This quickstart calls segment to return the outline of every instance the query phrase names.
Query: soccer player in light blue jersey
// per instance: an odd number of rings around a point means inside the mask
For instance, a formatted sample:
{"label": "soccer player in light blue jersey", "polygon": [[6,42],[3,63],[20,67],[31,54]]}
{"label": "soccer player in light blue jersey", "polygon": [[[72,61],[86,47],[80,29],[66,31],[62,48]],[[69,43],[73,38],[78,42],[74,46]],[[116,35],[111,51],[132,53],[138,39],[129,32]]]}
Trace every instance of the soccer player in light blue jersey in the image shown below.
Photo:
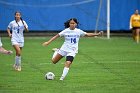
{"label": "soccer player in light blue jersey", "polygon": [[[19,11],[16,11],[15,14],[15,20],[11,21],[8,26],[7,30],[8,34],[11,39],[12,44],[15,50],[16,50],[15,63],[13,67],[16,69],[14,70],[21,71],[21,51],[24,45],[24,38],[23,33],[24,29],[26,31],[28,31],[28,27],[25,21],[23,19],[22,21],[21,14]],[[10,29],[12,31],[12,35],[10,31]]]}
{"label": "soccer player in light blue jersey", "polygon": [[76,28],[78,24],[78,22],[76,18],[72,18],[70,19],[64,23],[65,27],[65,29],[56,35],[46,42],[43,43],[43,46],[47,46],[53,41],[59,37],[64,37],[65,40],[63,44],[60,49],[56,49],[56,50],[53,55],[52,60],[52,61],[55,65],[61,58],[66,57],[66,60],[62,75],[61,74],[60,80],[64,80],[64,79],[66,76],[69,70],[70,66],[72,63],[74,59],[74,58],[78,52],[78,46],[79,40],[81,36],[97,36],[102,34],[102,32],[96,33],[90,33],[84,32],[84,31],[77,28]]}

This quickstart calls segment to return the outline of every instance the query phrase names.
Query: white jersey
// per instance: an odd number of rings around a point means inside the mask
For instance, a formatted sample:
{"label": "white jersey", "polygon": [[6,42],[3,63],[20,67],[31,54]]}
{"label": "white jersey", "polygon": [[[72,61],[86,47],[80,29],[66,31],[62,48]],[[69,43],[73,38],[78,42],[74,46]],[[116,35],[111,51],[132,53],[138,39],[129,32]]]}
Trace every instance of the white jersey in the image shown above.
{"label": "white jersey", "polygon": [[83,36],[87,33],[77,28],[73,29],[75,30],[69,30],[71,29],[67,28],[65,29],[59,33],[60,37],[64,36],[65,40],[63,44],[60,49],[61,50],[68,52],[71,52],[78,53],[78,45],[80,37],[81,36]]}
{"label": "white jersey", "polygon": [[1,36],[0,38],[0,47],[2,47]]}
{"label": "white jersey", "polygon": [[25,24],[26,27],[28,28],[28,27],[25,21],[23,21],[24,22],[24,25],[23,26],[23,24],[21,20],[18,22],[17,23],[14,19],[14,21],[10,22],[8,26],[9,29],[12,30],[12,36],[11,41],[14,42],[24,42],[24,39],[23,32],[25,28],[24,27]]}

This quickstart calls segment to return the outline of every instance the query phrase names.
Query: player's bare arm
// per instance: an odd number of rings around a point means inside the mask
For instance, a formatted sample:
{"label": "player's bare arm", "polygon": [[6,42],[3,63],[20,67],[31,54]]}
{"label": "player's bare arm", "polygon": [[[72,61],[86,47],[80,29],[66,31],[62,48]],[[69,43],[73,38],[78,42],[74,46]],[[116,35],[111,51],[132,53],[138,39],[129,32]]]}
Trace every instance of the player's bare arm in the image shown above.
{"label": "player's bare arm", "polygon": [[103,31],[101,31],[97,33],[86,33],[85,37],[86,36],[90,36],[89,37],[102,35],[103,33]]}
{"label": "player's bare arm", "polygon": [[12,35],[9,28],[7,28],[8,35],[11,39]]}
{"label": "player's bare arm", "polygon": [[59,34],[58,34],[53,37],[48,41],[43,43],[42,45],[45,46],[49,45],[50,43],[59,37]]}
{"label": "player's bare arm", "polygon": [[25,31],[28,32],[29,30],[28,29],[24,24]]}

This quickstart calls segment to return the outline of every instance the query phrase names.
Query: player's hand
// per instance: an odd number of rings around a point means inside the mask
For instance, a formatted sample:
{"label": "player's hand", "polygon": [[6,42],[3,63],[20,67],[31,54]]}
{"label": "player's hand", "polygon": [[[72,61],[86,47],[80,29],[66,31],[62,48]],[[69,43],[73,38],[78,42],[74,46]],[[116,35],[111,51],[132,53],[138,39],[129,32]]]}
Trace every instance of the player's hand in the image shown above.
{"label": "player's hand", "polygon": [[48,46],[49,44],[49,42],[45,42],[41,45],[44,46]]}

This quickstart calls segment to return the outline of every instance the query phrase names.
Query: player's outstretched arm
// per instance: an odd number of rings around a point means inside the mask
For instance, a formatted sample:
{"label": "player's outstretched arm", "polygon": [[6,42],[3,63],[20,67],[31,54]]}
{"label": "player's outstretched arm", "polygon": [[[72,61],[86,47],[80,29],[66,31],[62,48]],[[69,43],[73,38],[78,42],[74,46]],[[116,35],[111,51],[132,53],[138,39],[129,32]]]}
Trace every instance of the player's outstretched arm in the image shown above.
{"label": "player's outstretched arm", "polygon": [[56,35],[46,42],[45,42],[41,45],[46,46],[47,46],[53,41],[59,37],[59,34]]}
{"label": "player's outstretched arm", "polygon": [[86,33],[86,36],[93,37],[91,36],[96,36],[103,35],[103,31],[101,31],[97,33]]}

